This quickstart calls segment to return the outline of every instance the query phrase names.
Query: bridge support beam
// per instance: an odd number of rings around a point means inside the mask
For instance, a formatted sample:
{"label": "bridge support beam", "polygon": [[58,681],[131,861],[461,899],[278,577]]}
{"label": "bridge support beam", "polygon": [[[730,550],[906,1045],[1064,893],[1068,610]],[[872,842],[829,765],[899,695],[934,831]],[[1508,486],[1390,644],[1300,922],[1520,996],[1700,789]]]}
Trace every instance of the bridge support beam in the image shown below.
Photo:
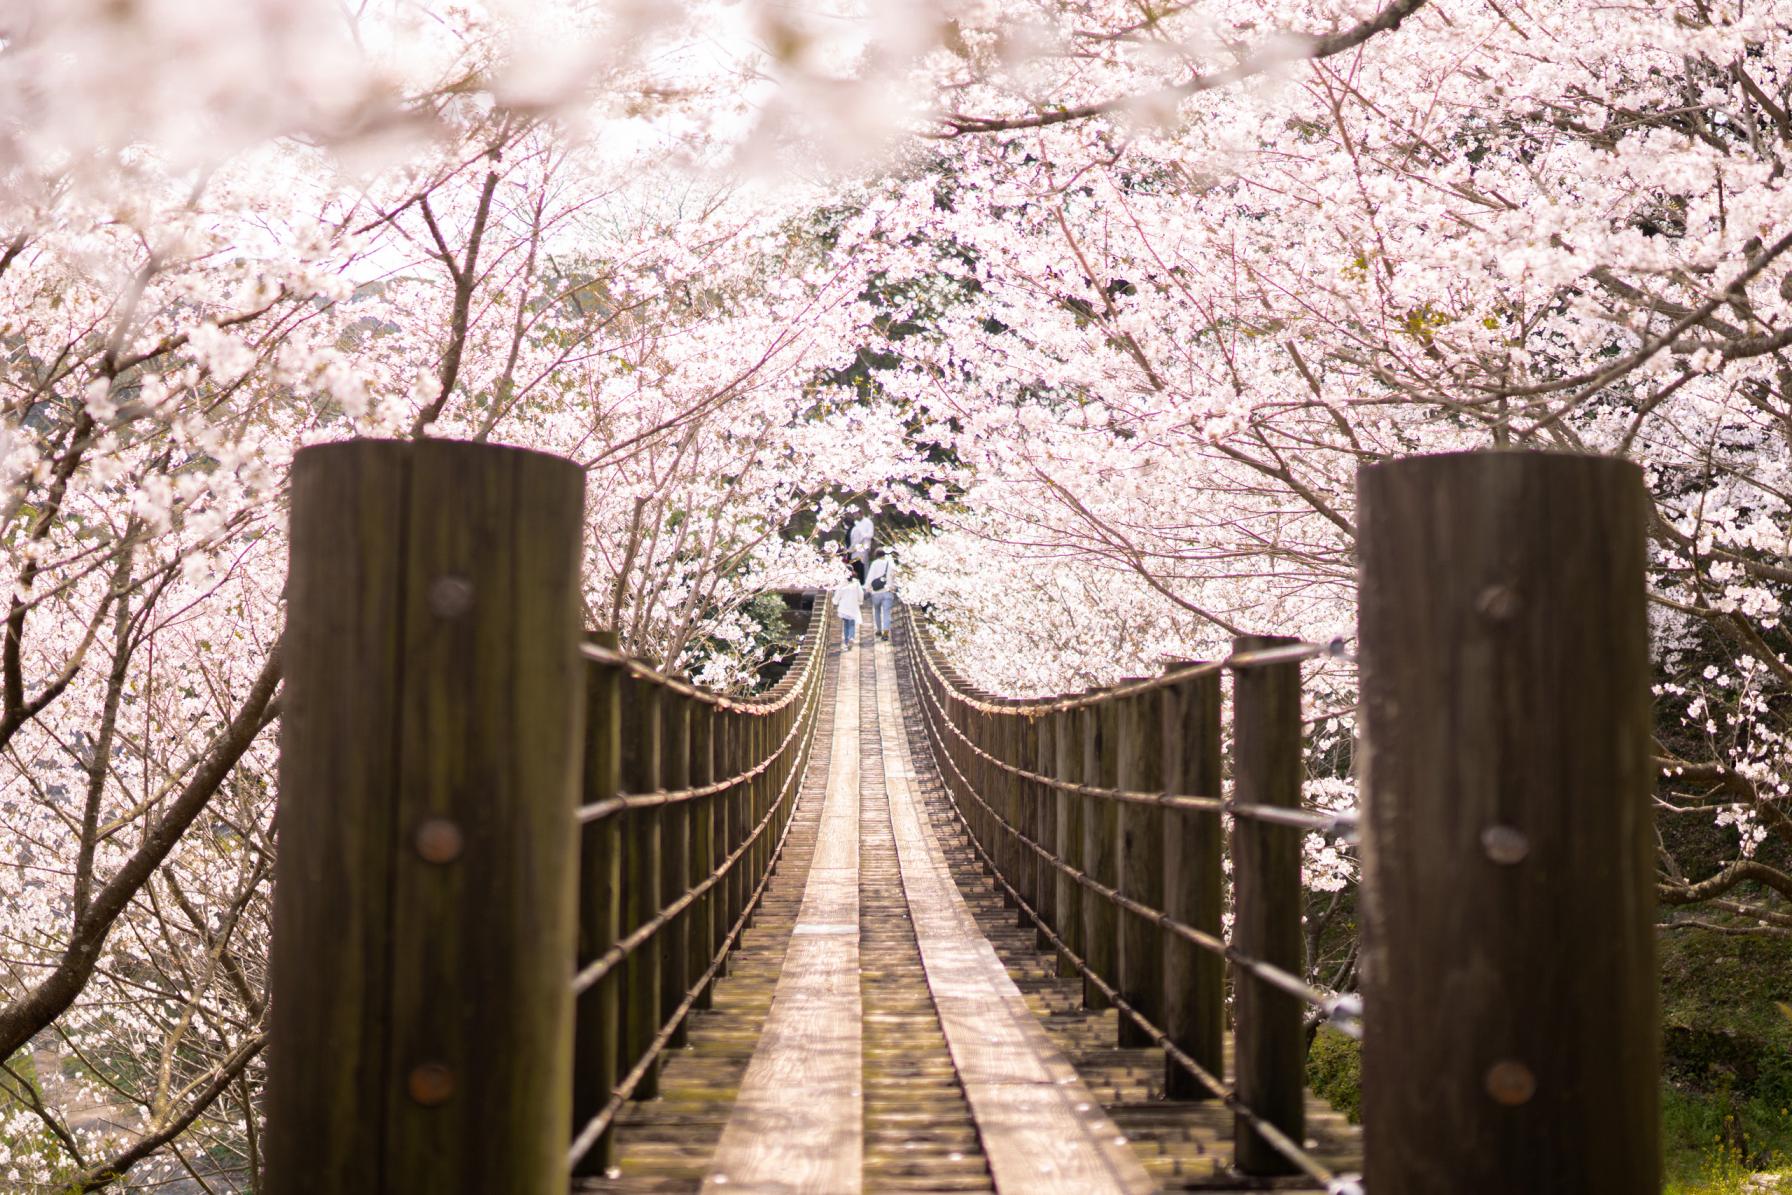
{"label": "bridge support beam", "polygon": [[1381,1195],[1558,1191],[1606,1195],[1659,1190],[1659,1032],[1653,931],[1652,784],[1644,579],[1647,515],[1640,469],[1616,458],[1486,452],[1408,459],[1366,467],[1359,473],[1363,843],[1364,1110],[1367,1187]]}

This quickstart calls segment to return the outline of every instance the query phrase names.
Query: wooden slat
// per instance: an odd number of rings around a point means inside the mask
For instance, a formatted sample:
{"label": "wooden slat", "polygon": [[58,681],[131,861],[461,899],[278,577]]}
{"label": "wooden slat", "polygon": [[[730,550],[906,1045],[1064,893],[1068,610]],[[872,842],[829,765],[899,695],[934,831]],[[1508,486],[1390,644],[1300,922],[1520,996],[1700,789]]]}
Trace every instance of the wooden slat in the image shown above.
{"label": "wooden slat", "polygon": [[879,649],[878,712],[885,729],[884,772],[901,869],[918,944],[944,1032],[973,1113],[998,1191],[1044,1195],[1150,1191],[1156,1188],[1115,1127],[1064,1056],[1055,1050],[967,907],[929,824],[922,819],[914,790],[915,770],[902,725],[895,683],[894,653]]}
{"label": "wooden slat", "polygon": [[818,839],[805,892],[768,1018],[704,1186],[704,1191],[813,1192],[817,1195],[853,1195],[860,1191],[863,1140],[858,878],[859,757],[857,743],[860,703],[857,685],[840,682],[836,690],[829,778]]}

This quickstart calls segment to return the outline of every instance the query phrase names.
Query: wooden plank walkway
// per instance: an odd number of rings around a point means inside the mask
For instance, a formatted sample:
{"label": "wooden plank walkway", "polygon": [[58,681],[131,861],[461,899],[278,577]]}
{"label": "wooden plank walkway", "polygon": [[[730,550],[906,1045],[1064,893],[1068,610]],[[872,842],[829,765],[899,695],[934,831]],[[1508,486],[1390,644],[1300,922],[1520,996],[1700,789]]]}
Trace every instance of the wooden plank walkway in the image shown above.
{"label": "wooden plank walkway", "polygon": [[[1217,1103],[1163,1101],[1161,1053],[1115,1048],[1114,1014],[1082,1011],[1079,983],[1061,979],[976,866],[929,756],[913,687],[890,644],[866,644],[851,654],[831,648],[814,760],[802,784],[786,855],[710,1009],[693,1015],[689,1048],[669,1054],[658,1099],[632,1105],[617,1124],[618,1165],[608,1178],[576,1182],[578,1191],[780,1192],[979,1191],[1076,1195],[1186,1189],[1243,1191],[1298,1183],[1249,1183],[1230,1175],[1231,1116]],[[1309,1130],[1321,1157],[1346,1171],[1358,1168],[1359,1136],[1323,1103],[1310,1099]]]}

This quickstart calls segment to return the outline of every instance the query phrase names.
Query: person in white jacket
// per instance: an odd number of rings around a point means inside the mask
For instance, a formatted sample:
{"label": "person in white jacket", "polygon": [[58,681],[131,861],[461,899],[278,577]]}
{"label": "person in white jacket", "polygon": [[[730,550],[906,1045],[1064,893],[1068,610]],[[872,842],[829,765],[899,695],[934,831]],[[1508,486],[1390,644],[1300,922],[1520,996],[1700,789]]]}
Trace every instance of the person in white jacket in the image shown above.
{"label": "person in white jacket", "polygon": [[868,513],[863,513],[849,529],[848,548],[849,555],[857,564],[857,575],[863,580],[870,558],[875,532],[874,522]]}
{"label": "person in white jacket", "polygon": [[831,595],[835,610],[842,621],[843,631],[843,650],[852,650],[864,591],[856,577],[849,572],[834,588]]}
{"label": "person in white jacket", "polygon": [[870,598],[874,619],[874,632],[877,638],[886,641],[890,638],[890,621],[895,592],[895,563],[892,555],[886,548],[870,565],[867,571],[865,585]]}

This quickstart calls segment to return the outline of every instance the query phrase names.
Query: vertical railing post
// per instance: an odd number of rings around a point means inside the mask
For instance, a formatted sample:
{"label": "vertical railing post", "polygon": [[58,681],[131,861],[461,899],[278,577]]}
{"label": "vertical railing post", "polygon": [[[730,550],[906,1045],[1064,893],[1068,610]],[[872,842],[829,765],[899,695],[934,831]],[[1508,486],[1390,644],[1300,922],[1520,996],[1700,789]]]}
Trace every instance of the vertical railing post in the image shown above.
{"label": "vertical railing post", "polygon": [[[1164,811],[1161,807],[1117,802],[1117,885],[1123,895],[1152,909],[1164,908]],[[1162,792],[1164,783],[1163,758],[1162,690],[1153,690],[1120,699],[1117,708],[1116,787],[1127,791]],[[1155,924],[1124,910],[1118,916],[1120,936],[1116,987],[1127,1002],[1154,1025],[1163,1025],[1164,976],[1161,932]],[[1118,1045],[1124,1048],[1152,1046],[1154,1040],[1131,1016],[1121,1015],[1118,1022]]]}
{"label": "vertical railing post", "polygon": [[266,1189],[286,1195],[326,1190],[347,1195],[566,1191],[571,1120],[577,839],[572,831],[579,790],[584,678],[578,656],[583,478],[574,463],[522,450],[431,440],[415,443],[357,441],[303,449],[292,467],[291,560],[284,645],[278,855],[274,870]]}
{"label": "vertical railing post", "polygon": [[[1080,975],[1068,952],[1083,953],[1083,923],[1082,910],[1085,892],[1074,876],[1060,871],[1055,876],[1056,901],[1059,917],[1058,931],[1066,949],[1059,954],[1056,973],[1059,977],[1074,978]],[[1072,785],[1082,783],[1083,739],[1081,725],[1082,709],[1072,708],[1053,713],[1053,776]],[[1069,868],[1081,871],[1083,858],[1083,813],[1086,800],[1079,794],[1059,790],[1056,795],[1056,855]]]}
{"label": "vertical railing post", "polygon": [[[1018,872],[1015,883],[1021,899],[1034,913],[1022,910],[1017,919],[1021,929],[1034,926],[1034,915],[1039,909],[1038,882],[1041,861],[1033,849],[1020,840],[1021,836],[1039,843],[1039,793],[1037,783],[1015,776],[1013,790],[1016,795],[1016,819],[1017,833],[1015,856]],[[1017,702],[1013,719],[1013,765],[1029,771],[1034,770],[1037,748],[1036,721],[1029,707],[1036,702]]]}
{"label": "vertical railing post", "polygon": [[[998,884],[1004,908],[1018,908],[1018,900],[1009,886],[1019,887],[1021,845],[1018,840],[1020,797],[1019,778],[1005,768],[993,765],[990,770],[992,786],[991,803],[1000,818],[996,836],[998,869],[1006,884]],[[1005,764],[1011,764],[1018,755],[1017,744],[1018,716],[1004,700],[1002,712],[994,716],[993,734],[990,748],[993,754]]]}
{"label": "vertical railing post", "polygon": [[[1225,1012],[1223,957],[1175,935],[1163,934],[1165,1001],[1163,1026],[1171,1041],[1217,1079],[1224,1076],[1223,1036]],[[1170,809],[1164,823],[1164,909],[1172,918],[1219,939],[1222,935],[1223,891],[1222,859],[1223,827],[1219,813]],[[1163,705],[1164,787],[1184,795],[1221,797],[1221,745],[1220,676],[1215,672],[1183,681],[1167,689]],[[1208,1099],[1217,1094],[1174,1061],[1166,1060],[1165,1095],[1172,1099]]]}
{"label": "vertical railing post", "polygon": [[[658,807],[628,809],[621,814],[623,846],[623,905],[620,929],[624,936],[641,927],[661,909],[661,815]],[[651,681],[631,677],[624,681],[622,744],[622,783],[627,792],[644,795],[661,789],[662,688]],[[621,1068],[626,1073],[643,1059],[661,1025],[661,955],[664,940],[657,935],[632,952],[622,963],[623,1006]],[[658,1095],[658,1064],[649,1067],[632,1095],[641,1101]]]}
{"label": "vertical railing post", "polygon": [[[709,967],[720,941],[716,928],[716,909],[719,886],[699,897],[692,910],[687,971],[693,982]],[[692,705],[690,745],[690,784],[700,788],[712,784],[717,778],[714,754],[716,709],[706,701]],[[721,860],[716,853],[716,814],[719,798],[713,795],[695,800],[691,827],[692,875],[695,882],[701,882],[711,877]],[[703,985],[693,1007],[708,1010],[713,1004],[713,983]]]}
{"label": "vertical railing post", "polygon": [[[1112,800],[1090,797],[1085,805],[1083,822],[1084,838],[1083,861],[1086,874],[1093,880],[1111,888],[1117,885],[1119,806]],[[1091,787],[1116,788],[1117,703],[1105,699],[1083,708],[1083,782]],[[1082,904],[1084,919],[1084,958],[1090,970],[1110,985],[1117,980],[1119,911],[1109,899],[1086,890]],[[1085,977],[1083,1003],[1087,1009],[1102,1010],[1113,1006],[1107,994]]]}
{"label": "vertical railing post", "polygon": [[[662,865],[661,908],[667,907],[684,896],[692,884],[691,801],[681,801],[665,806],[662,812]],[[686,789],[690,783],[691,698],[669,690],[663,696],[662,785],[669,790]],[[668,1022],[687,994],[689,983],[689,930],[691,918],[688,911],[671,919],[660,934],[662,968],[661,1023]],[[681,1048],[688,1042],[688,1021],[681,1021],[668,1041],[670,1048]]]}
{"label": "vertical railing post", "polygon": [[[746,784],[738,783],[730,786],[724,797],[727,825],[726,848],[728,855],[739,851],[745,839],[746,799]],[[746,754],[746,716],[736,709],[728,712],[725,728],[725,771],[727,776],[737,776],[743,771]],[[751,857],[743,852],[730,872],[725,920],[727,928],[731,929],[741,917],[750,888]]]}
{"label": "vertical railing post", "polygon": [[[1036,947],[1041,951],[1051,949],[1051,943],[1045,931],[1048,927],[1055,933],[1063,933],[1057,902],[1057,868],[1044,859],[1035,857],[1035,881],[1036,907],[1041,923],[1036,934]],[[1043,777],[1052,777],[1056,766],[1055,735],[1057,720],[1055,713],[1041,710],[1032,719],[1033,753],[1028,767]],[[1048,785],[1040,784],[1035,787],[1034,799],[1036,812],[1034,826],[1036,842],[1057,857],[1058,792]]]}
{"label": "vertical railing post", "polygon": [[[1303,897],[1300,870],[1301,833],[1295,828],[1236,816],[1231,836],[1236,918],[1231,941],[1239,953],[1299,976],[1304,973],[1304,947],[1300,932]],[[1298,662],[1243,663],[1234,672],[1234,798],[1241,805],[1299,807],[1303,774],[1300,669]],[[1242,1104],[1299,1143],[1304,1133],[1305,1040],[1302,1001],[1242,969],[1234,969],[1236,1090]],[[1235,1123],[1235,1157],[1238,1168],[1248,1175],[1292,1173],[1293,1164],[1240,1115]],[[1232,641],[1235,655],[1289,643],[1284,637],[1244,636]]]}
{"label": "vertical railing post", "polygon": [[[618,1077],[620,972],[613,969],[579,997],[576,1010],[573,1082],[573,1122],[575,1129],[588,1123],[608,1104]],[[607,952],[618,941],[621,904],[621,817],[612,815],[581,827],[577,966],[584,967]],[[587,700],[583,800],[587,805],[612,798],[620,791],[621,743],[621,667],[615,664],[587,663]],[[607,1130],[575,1164],[576,1175],[602,1175],[614,1164],[614,1134]],[[598,631],[590,635],[595,644],[615,650],[619,645],[614,631]]]}
{"label": "vertical railing post", "polygon": [[1366,468],[1359,472],[1360,634],[1362,700],[1364,1085],[1367,1185],[1381,1195],[1447,1190],[1462,1195],[1515,1191],[1652,1192],[1660,1189],[1658,984],[1653,933],[1655,886],[1645,574],[1649,512],[1640,468],[1616,458],[1504,452],[1412,458]]}

